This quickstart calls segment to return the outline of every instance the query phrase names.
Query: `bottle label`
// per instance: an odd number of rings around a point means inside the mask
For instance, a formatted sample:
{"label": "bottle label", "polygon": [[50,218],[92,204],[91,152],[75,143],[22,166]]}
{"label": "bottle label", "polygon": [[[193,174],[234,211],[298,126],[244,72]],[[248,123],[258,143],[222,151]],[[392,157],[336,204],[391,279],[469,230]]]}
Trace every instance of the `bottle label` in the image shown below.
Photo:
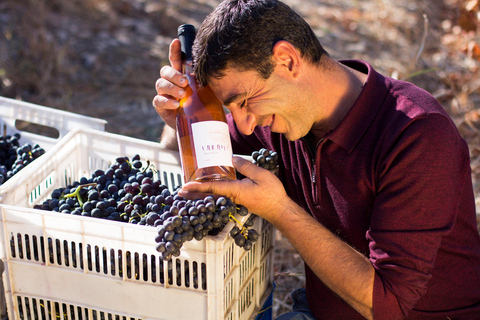
{"label": "bottle label", "polygon": [[198,168],[202,168],[214,166],[224,166],[233,167],[232,158],[232,147],[228,128],[228,124],[221,121],[202,121],[191,124],[194,145]]}

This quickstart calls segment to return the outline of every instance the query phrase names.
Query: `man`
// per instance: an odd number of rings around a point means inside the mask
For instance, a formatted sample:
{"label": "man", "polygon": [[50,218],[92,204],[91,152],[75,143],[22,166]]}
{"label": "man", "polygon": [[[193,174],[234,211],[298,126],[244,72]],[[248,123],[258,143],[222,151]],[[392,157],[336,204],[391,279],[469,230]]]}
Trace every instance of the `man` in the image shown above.
{"label": "man", "polygon": [[[471,179],[468,148],[451,119],[430,94],[411,84],[382,76],[364,61],[337,61],[328,56],[305,21],[282,2],[274,0],[225,0],[209,15],[199,28],[194,47],[195,73],[201,85],[209,85],[222,103],[230,110],[229,125],[234,153],[248,154],[263,147],[279,152],[281,166],[278,177],[238,157],[233,158],[236,169],[248,178],[226,182],[187,183],[180,192],[181,196],[194,197],[203,192],[226,195],[272,223],[293,245],[305,261],[307,308],[303,303],[303,291],[294,291],[294,312],[280,319],[449,319],[474,319],[480,315],[480,239],[476,226],[474,198]],[[162,67],[153,104],[166,123],[161,143],[165,146],[175,148],[175,112],[186,81],[181,72],[180,47],[176,38],[170,45],[170,66]]]}

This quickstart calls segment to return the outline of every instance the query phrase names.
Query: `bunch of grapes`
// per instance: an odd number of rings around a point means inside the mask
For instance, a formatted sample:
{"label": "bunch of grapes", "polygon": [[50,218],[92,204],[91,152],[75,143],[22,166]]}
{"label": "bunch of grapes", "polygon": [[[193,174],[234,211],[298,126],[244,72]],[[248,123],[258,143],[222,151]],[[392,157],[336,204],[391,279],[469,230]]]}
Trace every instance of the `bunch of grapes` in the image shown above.
{"label": "bunch of grapes", "polygon": [[[234,217],[237,212],[240,216],[246,216],[249,212],[247,208],[243,206],[234,204],[229,198],[224,197],[220,197],[216,200],[212,195],[193,201],[183,199],[177,195],[168,212],[163,213],[164,216],[159,218],[155,213],[151,214],[150,218],[155,226],[158,224],[158,235],[155,239],[157,243],[157,250],[161,253],[164,260],[169,260],[173,256],[178,256],[183,243],[192,239],[201,240],[205,235],[216,234],[231,220],[235,221],[235,225],[230,232],[230,236],[233,238],[236,245],[245,249],[246,251],[251,250],[253,244],[259,237],[258,233],[255,229],[251,229],[255,215],[252,213],[243,225]],[[278,154],[274,151],[263,148],[251,154],[254,164],[270,171],[277,175],[278,171]],[[237,178],[242,179],[243,175],[237,172]]]}
{"label": "bunch of grapes", "polygon": [[45,150],[38,145],[25,144],[20,147],[20,140],[21,136],[18,132],[13,135],[8,135],[0,137],[0,185],[2,184],[16,174],[27,165],[37,158],[44,154]]}
{"label": "bunch of grapes", "polygon": [[[259,236],[257,231],[252,228],[255,215],[251,214],[242,225],[235,216],[246,216],[250,213],[246,207],[234,203],[227,197],[220,197],[216,199],[210,195],[203,199],[187,200],[178,195],[178,187],[172,192],[159,180],[154,178],[156,169],[147,159],[146,166],[137,154],[130,159],[126,157],[118,157],[115,162],[106,170],[96,169],[90,177],[82,177],[70,185],[53,190],[51,197],[34,208],[69,214],[85,216],[156,227],[158,232],[156,239],[156,249],[161,253],[164,260],[168,260],[179,255],[183,243],[194,239],[199,241],[208,235],[217,235],[226,225],[230,221],[235,221],[235,225],[229,234],[237,245],[248,251]],[[278,157],[275,152],[262,149],[252,155],[256,164],[265,168],[277,168]]]}
{"label": "bunch of grapes", "polygon": [[252,152],[251,156],[253,160],[252,163],[256,164],[258,166],[268,170],[275,170],[278,166],[278,153],[274,151],[264,148],[260,149],[260,150]]}
{"label": "bunch of grapes", "polygon": [[214,196],[208,195],[203,199],[191,200],[187,200],[176,195],[172,204],[160,217],[154,213],[149,215],[149,223],[153,223],[157,228],[158,234],[155,240],[157,243],[156,250],[161,253],[164,260],[169,260],[173,256],[175,257],[180,255],[180,249],[184,243],[193,239],[200,241],[207,235],[215,235],[219,233],[229,221],[234,220],[236,225],[233,228],[230,233],[236,245],[243,248],[247,251],[252,249],[252,243],[258,239],[258,234],[256,230],[249,228],[253,226],[253,214],[250,215],[243,225],[235,218],[235,215],[244,216],[248,216],[248,209],[243,206],[234,204],[228,197],[220,197],[215,200]]}
{"label": "bunch of grapes", "polygon": [[[259,167],[263,168],[268,170],[278,176],[278,169],[279,171],[278,163],[279,157],[277,152],[263,148],[260,149],[260,150],[252,152],[251,156],[252,158],[252,163]],[[237,179],[242,179],[246,177],[237,171]]]}
{"label": "bunch of grapes", "polygon": [[65,187],[55,189],[51,194],[51,198],[46,200],[40,205],[36,205],[35,208],[69,214],[93,217],[145,225],[147,213],[152,210],[157,208],[153,206],[154,197],[160,195],[166,198],[171,194],[166,185],[161,184],[160,180],[154,180],[154,168],[148,160],[146,167],[137,153],[131,160],[127,157],[118,157],[115,162],[106,170],[96,169],[89,178],[83,177],[69,185]]}

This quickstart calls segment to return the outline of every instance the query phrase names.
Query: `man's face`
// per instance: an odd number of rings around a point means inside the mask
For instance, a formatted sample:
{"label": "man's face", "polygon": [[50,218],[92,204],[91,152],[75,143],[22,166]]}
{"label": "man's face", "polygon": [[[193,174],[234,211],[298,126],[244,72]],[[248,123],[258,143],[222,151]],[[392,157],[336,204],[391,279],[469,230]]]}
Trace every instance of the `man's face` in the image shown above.
{"label": "man's face", "polygon": [[287,139],[292,141],[300,138],[306,135],[310,129],[313,123],[309,118],[308,113],[301,100],[302,93],[293,89],[294,85],[286,80],[278,76],[275,71],[272,74],[267,80],[261,78],[257,72],[252,70],[246,71],[237,71],[228,67],[223,78],[210,80],[210,86],[218,98],[230,111],[237,126],[242,133],[248,135],[252,133],[256,126],[270,126],[272,131],[284,134]]}

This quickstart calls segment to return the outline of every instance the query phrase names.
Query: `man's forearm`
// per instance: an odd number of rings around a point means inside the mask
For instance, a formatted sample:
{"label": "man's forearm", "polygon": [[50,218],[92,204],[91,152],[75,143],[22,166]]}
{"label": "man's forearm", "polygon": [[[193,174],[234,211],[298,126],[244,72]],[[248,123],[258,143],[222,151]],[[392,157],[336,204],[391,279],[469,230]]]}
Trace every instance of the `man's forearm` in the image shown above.
{"label": "man's forearm", "polygon": [[160,143],[163,148],[174,150],[178,150],[178,144],[175,129],[165,124],[160,141]]}
{"label": "man's forearm", "polygon": [[369,260],[325,228],[296,204],[289,213],[279,214],[279,220],[273,222],[282,234],[289,240],[315,274],[330,288],[367,319],[372,319],[373,282],[375,273],[374,269]]}

